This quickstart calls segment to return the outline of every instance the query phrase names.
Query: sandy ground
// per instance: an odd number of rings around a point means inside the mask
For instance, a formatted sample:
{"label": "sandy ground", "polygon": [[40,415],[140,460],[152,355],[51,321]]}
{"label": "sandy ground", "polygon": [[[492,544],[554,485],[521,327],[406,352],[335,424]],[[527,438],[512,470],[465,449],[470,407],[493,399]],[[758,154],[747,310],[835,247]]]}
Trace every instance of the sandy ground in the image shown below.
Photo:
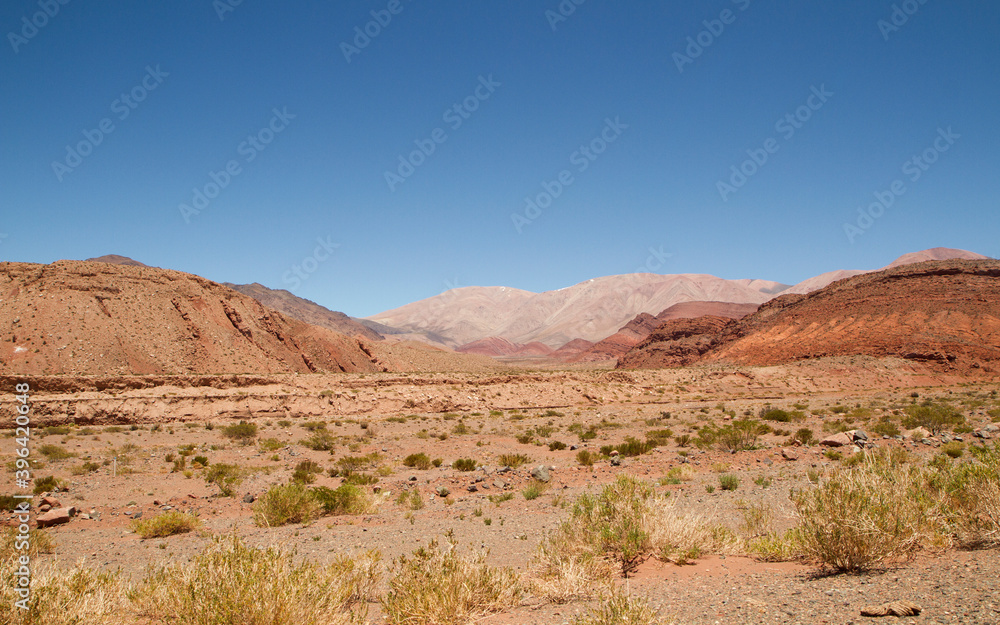
{"label": "sandy ground", "polygon": [[[234,532],[259,545],[276,544],[320,561],[341,553],[379,549],[386,563],[452,530],[461,550],[488,549],[490,563],[526,571],[539,541],[565,518],[572,499],[625,473],[655,482],[673,467],[685,467],[682,481],[657,486],[682,508],[737,527],[748,501],[771,508],[776,530],[795,523],[789,489],[809,487],[808,472],[824,473],[838,465],[817,446],[792,448],[798,458],[789,461],[781,455],[788,431],[764,435],[759,449],[736,453],[679,446],[675,440],[643,456],[583,467],[576,460],[577,449],[549,450],[548,442],[557,441],[591,450],[663,427],[682,435],[705,423],[722,423],[731,418],[725,411],[756,414],[763,405],[827,412],[798,423],[771,424],[791,431],[808,426],[821,438],[834,406],[865,406],[873,419],[889,412],[891,404],[912,401],[911,394],[971,397],[999,389],[997,382],[966,384],[916,368],[903,360],[829,359],[780,367],[705,367],[658,371],[625,372],[601,370],[513,371],[509,373],[305,375],[247,379],[175,378],[142,385],[133,380],[82,379],[33,393],[33,458],[43,463],[35,473],[64,479],[68,490],[54,495],[87,515],[49,530],[57,546],[46,561],[70,564],[83,559],[88,566],[140,576],[151,566],[191,558],[216,536]],[[905,598],[925,607],[921,616],[889,620],[918,623],[1000,623],[1000,559],[996,550],[922,553],[915,560],[863,575],[820,576],[810,563],[762,563],[744,557],[709,555],[686,567],[648,560],[627,583],[631,591],[648,597],[666,617],[682,623],[861,623],[860,606]],[[307,526],[255,527],[245,495],[260,496],[270,485],[287,482],[297,463],[311,459],[326,469],[341,458],[378,452],[384,474],[375,486],[384,501],[377,512],[362,516],[324,517]],[[195,470],[175,473],[166,458],[188,444],[212,463],[236,463],[248,472],[234,497],[224,497]],[[203,531],[144,541],[129,528],[137,512],[146,519],[168,508],[196,512],[203,521]],[[530,597],[520,606],[483,623],[562,623],[588,607],[587,601],[554,606]],[[243,418],[259,424],[258,440],[274,439],[274,449],[236,443],[223,436],[222,428]],[[536,465],[553,466],[547,491],[530,502],[522,494]],[[333,451],[314,451],[301,444],[318,420],[337,441]],[[876,438],[877,446],[899,446],[924,457],[934,454],[939,443]],[[418,451],[443,460],[442,466],[423,471],[402,466],[404,457]],[[986,401],[964,411],[972,427],[988,427],[993,403]],[[500,454],[525,454],[531,463],[501,474]],[[395,501],[400,492],[418,490],[424,505],[416,510]],[[466,473],[447,466],[458,458],[474,458],[483,468]],[[54,444],[75,455],[65,459],[45,459],[41,446]],[[740,488],[727,492],[718,488],[720,473],[737,474]],[[572,424],[596,428],[597,438],[583,442]],[[337,487],[342,480],[323,473],[314,484]],[[84,460],[102,464],[95,472],[76,474]],[[13,458],[13,438],[3,438],[0,454]],[[382,622],[377,606],[372,606],[372,623]],[[441,485],[451,491],[447,499],[435,495]],[[68,429],[46,431],[45,426],[68,424]],[[46,380],[32,379],[33,386],[46,389]]]}

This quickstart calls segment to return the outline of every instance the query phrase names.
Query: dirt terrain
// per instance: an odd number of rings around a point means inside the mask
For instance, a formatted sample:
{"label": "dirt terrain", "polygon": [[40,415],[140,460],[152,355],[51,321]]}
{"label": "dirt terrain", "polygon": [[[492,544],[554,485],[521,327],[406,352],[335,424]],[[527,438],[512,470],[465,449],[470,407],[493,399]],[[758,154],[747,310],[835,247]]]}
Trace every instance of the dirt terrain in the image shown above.
{"label": "dirt terrain", "polygon": [[[778,532],[796,523],[789,489],[811,487],[810,473],[827,474],[843,462],[819,445],[787,446],[791,430],[810,427],[819,439],[848,425],[867,428],[917,397],[949,399],[965,415],[968,445],[977,432],[996,439],[997,380],[989,376],[963,377],[900,358],[841,357],[768,367],[717,365],[654,371],[574,370],[401,374],[382,373],[191,376],[33,376],[0,378],[4,390],[25,382],[31,386],[35,474],[56,477],[66,488],[52,495],[83,513],[48,531],[56,546],[43,562],[67,567],[81,559],[89,566],[138,578],[150,566],[190,559],[218,536],[235,532],[253,545],[278,545],[321,563],[339,554],[380,550],[385,565],[427,543],[451,534],[463,554],[488,549],[488,563],[528,574],[538,544],[566,518],[573,499],[627,474],[649,481],[687,514],[700,515],[738,531],[748,505],[765,506]],[[860,606],[903,599],[919,603],[925,611],[906,623],[996,623],[1000,618],[1000,554],[994,550],[929,551],[866,574],[821,576],[815,563],[800,560],[772,563],[732,554],[706,554],[685,566],[648,558],[624,584],[633,595],[648,597],[667,623],[861,623]],[[371,457],[377,483],[363,487],[380,503],[375,511],[361,515],[325,516],[313,522],[265,529],[252,523],[253,500],[275,484],[286,483],[302,460],[312,460],[324,470],[312,485],[336,488],[343,479],[325,473],[343,458]],[[701,449],[677,438],[707,424],[723,425],[738,415],[756,415],[766,405],[804,413],[797,423],[774,423],[755,450],[733,453],[712,446]],[[592,598],[553,604],[529,594],[516,606],[479,623],[564,623],[596,604]],[[642,455],[581,465],[576,454],[667,428],[674,437]],[[145,540],[131,531],[134,518],[148,519],[171,509],[198,514],[203,526],[196,532]],[[900,438],[874,438],[875,448],[902,448],[923,460],[940,453],[941,438],[903,432]],[[223,497],[192,458],[240,466],[244,474],[232,497]],[[248,445],[224,436],[225,427],[243,420],[259,426]],[[426,469],[404,466],[406,456],[422,452],[443,464]],[[541,464],[551,475],[535,499],[524,495],[537,482],[530,473]],[[305,443],[319,432],[329,434],[333,450],[315,450]],[[521,454],[529,460],[521,467],[504,469],[503,454]],[[721,474],[738,476],[739,487],[729,492],[718,488]],[[464,472],[449,465],[459,458],[475,459],[478,469]],[[371,604],[370,622],[384,623],[379,605]],[[181,470],[174,463],[183,451],[188,462]]]}

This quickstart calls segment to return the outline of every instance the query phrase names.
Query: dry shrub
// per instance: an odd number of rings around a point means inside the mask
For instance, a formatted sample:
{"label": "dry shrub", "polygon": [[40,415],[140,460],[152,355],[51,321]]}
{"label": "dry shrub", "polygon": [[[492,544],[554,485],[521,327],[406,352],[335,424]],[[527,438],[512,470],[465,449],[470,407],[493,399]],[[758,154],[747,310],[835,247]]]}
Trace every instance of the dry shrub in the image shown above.
{"label": "dry shrub", "polygon": [[84,566],[83,562],[66,571],[59,570],[53,565],[33,565],[31,575],[31,593],[26,610],[16,606],[15,602],[21,600],[12,587],[10,579],[15,569],[12,561],[4,564],[4,570],[0,577],[2,584],[0,591],[0,622],[12,625],[76,625],[84,623],[92,623],[106,625],[124,625],[136,622],[129,615],[127,598],[128,586],[122,577],[116,573],[99,572]]}
{"label": "dry shrub", "polygon": [[664,561],[685,564],[707,553],[729,553],[735,550],[737,540],[731,531],[701,515],[695,514],[686,514],[679,509],[676,503],[663,498],[657,498],[649,508],[646,521],[649,528],[651,544],[657,557]]}
{"label": "dry shrub", "polygon": [[548,601],[560,604],[579,599],[588,599],[604,591],[612,581],[616,572],[616,566],[601,554],[595,553],[590,544],[569,532],[557,531],[540,543],[532,563],[529,578],[534,593]]}
{"label": "dry shrub", "polygon": [[1000,545],[1000,449],[995,445],[990,448],[972,446],[970,450],[975,458],[973,461],[960,464],[948,471],[945,489],[955,533],[960,543],[969,547],[988,547]]}
{"label": "dry shrub", "polygon": [[195,515],[173,510],[152,518],[144,520],[137,520],[132,522],[132,528],[134,532],[144,539],[159,537],[165,537],[192,531],[200,526],[200,520]]}
{"label": "dry shrub", "polygon": [[533,581],[545,597],[554,601],[564,601],[577,597],[589,596],[601,587],[586,584],[592,579],[609,580],[607,566],[612,562],[626,577],[646,558],[653,555],[667,561],[683,563],[709,552],[728,552],[736,542],[732,532],[697,515],[684,514],[664,496],[656,495],[650,483],[627,476],[620,476],[597,496],[586,494],[579,497],[573,505],[570,517],[541,542],[533,564]]}
{"label": "dry shrub", "polygon": [[379,580],[379,552],[369,552],[356,560],[343,556],[326,566],[308,562],[296,562],[295,554],[272,547],[261,549],[248,546],[235,536],[218,539],[191,562],[168,565],[149,574],[131,594],[137,614],[152,621],[182,625],[214,625],[224,623],[239,623],[243,625],[316,625],[360,623],[366,620],[368,606]]}
{"label": "dry shrub", "polygon": [[253,506],[253,519],[258,526],[269,527],[275,527],[292,523],[307,523],[318,517],[322,507],[315,496],[303,484],[291,483],[289,484],[272,486]]}
{"label": "dry shrub", "polygon": [[614,587],[611,592],[603,598],[598,606],[589,610],[587,614],[576,617],[572,622],[573,625],[656,625],[663,622],[659,617],[656,610],[651,607],[645,599],[630,596],[627,592]]}
{"label": "dry shrub", "polygon": [[400,556],[395,565],[388,592],[381,600],[387,621],[396,625],[424,623],[436,625],[457,625],[471,622],[487,615],[501,612],[519,603],[524,590],[516,573],[509,568],[497,568],[486,565],[484,552],[474,556],[459,556],[455,549],[455,543],[450,541],[443,550],[436,541],[432,541],[426,548],[422,547],[409,556]]}
{"label": "dry shrub", "polygon": [[920,547],[940,547],[949,545],[950,537],[941,501],[928,478],[932,477],[928,469],[896,463],[889,453],[866,453],[865,460],[856,467],[837,470],[815,488],[794,493],[792,497],[801,520],[796,532],[803,554],[836,571],[858,571],[872,568],[884,562],[909,556]]}

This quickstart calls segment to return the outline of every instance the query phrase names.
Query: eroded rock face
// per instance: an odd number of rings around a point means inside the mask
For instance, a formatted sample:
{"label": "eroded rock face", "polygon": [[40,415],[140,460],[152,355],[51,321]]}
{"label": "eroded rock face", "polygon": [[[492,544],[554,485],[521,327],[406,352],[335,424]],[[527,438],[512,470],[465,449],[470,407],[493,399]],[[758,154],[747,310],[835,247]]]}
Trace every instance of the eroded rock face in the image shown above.
{"label": "eroded rock face", "polygon": [[287,317],[264,306],[252,298],[195,275],[155,268],[82,261],[60,261],[47,265],[20,263],[0,263],[0,374],[140,374],[281,373],[325,371],[369,372],[383,369],[356,339]]}
{"label": "eroded rock face", "polygon": [[756,313],[713,331],[711,321],[692,325],[693,332],[678,332],[678,327],[665,324],[619,361],[619,367],[667,367],[701,362],[729,362],[751,365],[771,365],[815,357],[859,355],[906,358],[932,367],[963,372],[978,370],[988,373],[1000,367],[1000,260],[948,260],[912,264],[847,278],[807,295],[783,295],[762,305]]}
{"label": "eroded rock face", "polygon": [[692,319],[677,319],[666,322],[618,361],[618,368],[649,368],[683,366],[695,363],[707,352],[719,342],[725,331],[735,325],[736,321],[729,318],[713,316],[704,316]]}

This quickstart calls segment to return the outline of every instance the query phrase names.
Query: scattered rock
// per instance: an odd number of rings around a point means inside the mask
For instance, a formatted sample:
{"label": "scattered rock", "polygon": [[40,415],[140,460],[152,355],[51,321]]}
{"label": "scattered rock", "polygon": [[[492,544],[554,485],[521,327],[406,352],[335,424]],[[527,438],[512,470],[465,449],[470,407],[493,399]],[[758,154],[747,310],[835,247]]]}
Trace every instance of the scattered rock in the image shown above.
{"label": "scattered rock", "polygon": [[474,484],[470,484],[467,488],[467,492],[474,493],[478,491],[478,487]]}
{"label": "scattered rock", "polygon": [[499,489],[505,488],[506,484],[503,480],[497,479],[493,481],[493,486]]}
{"label": "scattered rock", "polygon": [[443,497],[447,497],[450,493],[449,489],[442,485],[435,488],[435,492],[438,496]]}
{"label": "scattered rock", "polygon": [[610,462],[611,466],[620,466],[621,464],[621,460],[620,456],[614,456],[610,458]]}
{"label": "scattered rock", "polygon": [[862,430],[853,430],[852,436],[854,441],[868,441],[869,439],[868,435]]}
{"label": "scattered rock", "polygon": [[899,600],[876,606],[866,606],[861,609],[861,615],[873,617],[890,616],[913,616],[918,615],[922,612],[922,607],[912,602],[904,600]]}
{"label": "scattered rock", "polygon": [[67,523],[71,520],[70,508],[57,508],[51,510],[40,516],[38,516],[36,520],[38,528],[44,528]]}
{"label": "scattered rock", "polygon": [[787,460],[792,461],[798,460],[798,455],[793,451],[784,447],[781,452],[782,457]]}
{"label": "scattered rock", "polygon": [[52,497],[46,496],[41,498],[41,505],[47,505],[51,508],[58,508],[62,507],[58,499]]}
{"label": "scattered rock", "polygon": [[408,481],[412,482],[416,482],[418,478],[414,475],[413,475],[409,477]]}
{"label": "scattered rock", "polygon": [[251,493],[247,493],[242,499],[243,503],[252,504],[256,500],[255,496]]}

